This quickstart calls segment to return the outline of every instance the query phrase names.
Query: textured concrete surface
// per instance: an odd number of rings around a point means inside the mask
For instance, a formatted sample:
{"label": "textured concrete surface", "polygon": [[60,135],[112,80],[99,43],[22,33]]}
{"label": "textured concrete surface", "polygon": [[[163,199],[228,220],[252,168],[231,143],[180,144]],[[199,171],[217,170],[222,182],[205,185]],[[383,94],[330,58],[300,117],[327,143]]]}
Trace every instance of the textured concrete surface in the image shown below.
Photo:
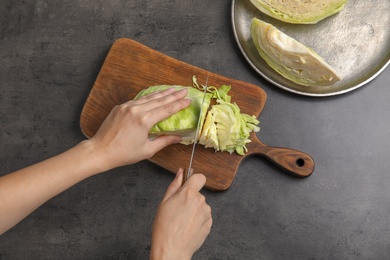
{"label": "textured concrete surface", "polygon": [[[79,127],[79,115],[108,50],[115,39],[122,37],[131,38],[175,58],[229,77],[253,83],[263,88],[268,93],[268,103],[260,118],[261,124],[260,140],[269,145],[290,147],[310,153],[316,161],[316,170],[310,178],[298,179],[282,172],[261,158],[251,157],[243,163],[231,188],[225,192],[203,191],[213,209],[214,225],[210,235],[193,259],[388,259],[390,252],[390,177],[389,170],[390,140],[390,72],[388,68],[375,80],[362,88],[342,96],[318,99],[299,96],[280,90],[268,83],[251,69],[240,53],[233,37],[230,19],[231,2],[225,0],[203,1],[177,0],[160,1],[122,0],[107,1],[71,0],[64,1],[20,0],[0,0],[0,174],[5,174],[62,152],[84,139]],[[146,161],[134,165],[117,169],[86,180],[49,201],[11,230],[0,237],[0,259],[148,259],[152,221],[158,204],[174,175]]]}

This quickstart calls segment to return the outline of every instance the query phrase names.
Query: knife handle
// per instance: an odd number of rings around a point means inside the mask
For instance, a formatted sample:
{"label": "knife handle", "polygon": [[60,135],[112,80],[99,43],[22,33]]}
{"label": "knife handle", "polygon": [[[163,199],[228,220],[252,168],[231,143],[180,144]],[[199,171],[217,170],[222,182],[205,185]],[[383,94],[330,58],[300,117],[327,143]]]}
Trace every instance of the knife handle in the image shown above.
{"label": "knife handle", "polygon": [[184,169],[182,184],[183,187],[184,184],[190,176],[194,173],[194,169],[192,167],[190,171],[189,171],[187,167],[186,169]]}

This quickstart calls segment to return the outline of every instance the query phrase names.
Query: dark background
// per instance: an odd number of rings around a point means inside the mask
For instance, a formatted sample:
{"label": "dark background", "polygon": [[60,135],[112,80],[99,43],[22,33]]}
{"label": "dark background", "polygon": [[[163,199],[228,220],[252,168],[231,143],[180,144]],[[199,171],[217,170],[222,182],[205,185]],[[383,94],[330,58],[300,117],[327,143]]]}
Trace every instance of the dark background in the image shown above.
{"label": "dark background", "polygon": [[[108,51],[114,41],[122,37],[131,38],[172,57],[225,76],[253,83],[264,89],[268,95],[267,104],[260,117],[261,123],[260,139],[268,145],[289,147],[308,152],[316,160],[316,169],[311,177],[304,179],[293,178],[259,157],[249,158],[241,165],[231,188],[224,192],[202,191],[213,210],[214,225],[203,247],[194,255],[194,259],[387,259],[390,254],[390,174],[388,169],[390,150],[390,75],[388,67],[373,81],[361,88],[339,96],[323,98],[304,97],[281,90],[267,82],[248,65],[237,47],[231,27],[231,2],[224,0],[202,1],[181,0],[153,1],[132,0],[96,1],[82,0],[78,1],[0,0],[0,174],[3,175],[60,153],[84,140],[79,125],[79,116]],[[0,237],[0,259],[149,259],[151,227],[158,204],[174,175],[145,160],[134,165],[116,169],[86,180],[49,201],[12,229]]]}

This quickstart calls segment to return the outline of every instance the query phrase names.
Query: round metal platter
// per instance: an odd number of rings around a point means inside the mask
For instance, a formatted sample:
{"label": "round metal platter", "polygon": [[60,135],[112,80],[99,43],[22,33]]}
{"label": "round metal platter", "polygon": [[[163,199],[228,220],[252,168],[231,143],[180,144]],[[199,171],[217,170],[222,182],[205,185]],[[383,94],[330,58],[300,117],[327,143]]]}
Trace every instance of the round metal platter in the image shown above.
{"label": "round metal platter", "polygon": [[[390,62],[390,1],[376,0],[359,0],[349,1],[341,12],[312,25],[288,24],[272,18],[262,13],[248,0],[232,0],[232,20],[234,34],[239,47],[249,64],[264,78],[276,86],[288,91],[298,94],[317,97],[330,96],[346,93],[364,85],[373,79],[383,71]],[[251,20],[255,17],[273,25],[283,32],[316,51],[321,56],[341,75],[342,80],[331,86],[325,87],[308,87],[296,84],[286,79],[271,68],[267,64],[259,55],[251,39],[250,28]]]}

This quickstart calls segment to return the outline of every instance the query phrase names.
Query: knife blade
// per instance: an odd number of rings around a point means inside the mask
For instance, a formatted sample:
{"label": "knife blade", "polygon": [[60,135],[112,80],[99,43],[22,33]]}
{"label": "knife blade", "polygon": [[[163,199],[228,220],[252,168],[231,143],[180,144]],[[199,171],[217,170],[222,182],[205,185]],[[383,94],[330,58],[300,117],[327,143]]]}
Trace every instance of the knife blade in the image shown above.
{"label": "knife blade", "polygon": [[194,141],[191,154],[189,165],[185,172],[184,172],[182,185],[183,184],[184,184],[187,179],[192,175],[194,171],[192,168],[193,161],[195,152],[195,148],[198,141],[198,137],[200,129],[201,121],[201,116],[203,111],[203,107],[205,100],[208,84],[209,75],[209,71],[206,79],[206,83],[204,87],[202,103],[201,103],[199,115],[198,119],[197,126],[195,134]]}

